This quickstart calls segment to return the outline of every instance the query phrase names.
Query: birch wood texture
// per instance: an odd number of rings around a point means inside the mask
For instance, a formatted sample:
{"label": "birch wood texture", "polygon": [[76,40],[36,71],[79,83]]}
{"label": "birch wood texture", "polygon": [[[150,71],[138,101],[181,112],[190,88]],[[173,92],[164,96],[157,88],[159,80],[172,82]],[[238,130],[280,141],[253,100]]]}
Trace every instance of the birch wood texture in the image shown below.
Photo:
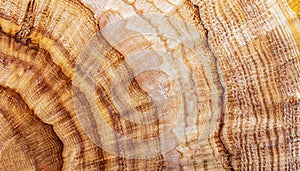
{"label": "birch wood texture", "polygon": [[[190,0],[163,1],[159,0],[81,0],[0,0],[0,170],[6,171],[13,170],[193,170],[300,170],[300,39],[299,0]],[[144,139],[146,143],[131,144],[119,139],[119,134],[139,142]],[[126,81],[128,81],[128,92],[122,91]],[[125,93],[130,97],[131,101],[126,101]],[[91,99],[95,99],[95,104],[91,104]],[[113,132],[109,132],[106,128],[112,128]],[[93,113],[94,108],[101,112]],[[171,64],[161,68],[165,63]],[[153,67],[154,70],[144,70]],[[145,71],[139,72],[140,67]],[[166,52],[170,57],[165,57]],[[163,111],[161,116],[158,111]]]}

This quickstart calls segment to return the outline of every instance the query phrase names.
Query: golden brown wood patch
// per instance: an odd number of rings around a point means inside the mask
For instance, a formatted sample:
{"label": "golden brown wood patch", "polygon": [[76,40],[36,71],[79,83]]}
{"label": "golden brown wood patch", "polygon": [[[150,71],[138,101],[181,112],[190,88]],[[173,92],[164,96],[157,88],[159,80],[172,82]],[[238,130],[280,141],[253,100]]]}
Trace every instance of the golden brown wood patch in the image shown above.
{"label": "golden brown wood patch", "polygon": [[0,170],[181,170],[300,170],[300,50],[300,36],[299,1],[295,0],[186,0],[168,1],[150,0],[144,1],[114,0],[0,0]]}

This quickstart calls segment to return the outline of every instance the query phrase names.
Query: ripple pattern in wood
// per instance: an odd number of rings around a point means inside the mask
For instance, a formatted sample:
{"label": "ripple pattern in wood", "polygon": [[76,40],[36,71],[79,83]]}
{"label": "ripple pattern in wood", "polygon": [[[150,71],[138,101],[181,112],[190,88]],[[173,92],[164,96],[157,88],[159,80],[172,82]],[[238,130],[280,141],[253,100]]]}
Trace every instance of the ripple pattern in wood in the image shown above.
{"label": "ripple pattern in wood", "polygon": [[[295,0],[178,0],[174,1],[148,0],[100,0],[0,0],[0,170],[184,170],[300,170],[300,35],[299,1]],[[132,140],[145,140],[148,144],[138,143],[134,145],[121,140],[120,135],[128,136]],[[105,148],[108,143],[110,149]],[[112,128],[110,133],[107,128]]]}

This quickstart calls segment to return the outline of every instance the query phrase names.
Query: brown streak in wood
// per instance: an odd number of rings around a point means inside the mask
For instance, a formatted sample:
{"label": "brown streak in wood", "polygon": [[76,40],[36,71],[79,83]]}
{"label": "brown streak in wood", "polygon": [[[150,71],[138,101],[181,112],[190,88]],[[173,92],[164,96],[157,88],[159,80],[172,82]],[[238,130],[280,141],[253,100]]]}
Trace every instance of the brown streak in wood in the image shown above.
{"label": "brown streak in wood", "polygon": [[[220,84],[222,89],[221,94],[221,103],[220,105],[221,109],[221,113],[219,127],[218,132],[217,130],[216,135],[217,139],[220,143],[221,144],[226,156],[226,160],[224,164],[228,166],[226,167],[230,170],[233,170],[233,168],[231,164],[231,160],[230,157],[231,155],[223,142],[221,137],[222,131],[224,124],[224,94],[225,90],[220,81],[219,84]],[[206,43],[211,52],[212,53],[215,60],[216,71],[219,71],[217,58],[214,53],[210,44],[207,39],[206,39]],[[198,9],[198,15],[201,21],[202,21],[200,11],[198,6],[194,4],[195,8]],[[201,23],[203,27],[205,30],[206,34],[206,38],[207,38],[209,33],[208,29]],[[217,77],[220,78],[219,72],[218,73]],[[221,79],[217,79],[219,80]]]}
{"label": "brown streak in wood", "polygon": [[32,39],[28,38],[30,34],[33,27],[34,21],[34,12],[35,0],[33,0],[28,3],[27,10],[25,16],[23,20],[22,27],[20,31],[16,33],[15,37],[16,41],[21,43],[24,44],[30,44],[31,40]]}

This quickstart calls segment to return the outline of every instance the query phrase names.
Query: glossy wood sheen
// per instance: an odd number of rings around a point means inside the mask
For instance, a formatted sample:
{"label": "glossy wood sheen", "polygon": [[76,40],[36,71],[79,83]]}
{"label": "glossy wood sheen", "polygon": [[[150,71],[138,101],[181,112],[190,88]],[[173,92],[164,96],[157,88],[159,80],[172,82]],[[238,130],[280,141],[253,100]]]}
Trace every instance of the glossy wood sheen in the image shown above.
{"label": "glossy wood sheen", "polygon": [[[300,170],[300,164],[300,46],[299,1],[295,0],[190,0],[165,1],[155,0],[144,1],[114,0],[0,0],[0,170],[180,170]],[[160,69],[138,72],[140,66],[145,68],[158,65],[156,61],[147,59],[156,59],[154,54],[164,56],[165,51],[169,53],[173,60],[164,57],[170,66]],[[123,144],[115,133],[127,136],[135,140],[145,139],[150,141],[150,146]],[[100,117],[114,132],[108,132],[99,122]],[[126,92],[121,89],[125,84],[122,79],[131,81]],[[132,99],[124,106],[122,99],[126,101],[125,93]],[[178,122],[178,111],[182,111],[183,122]],[[169,134],[164,134],[172,127],[179,128]],[[169,144],[161,145],[161,141],[170,140]],[[110,152],[105,144],[113,144]],[[93,114],[93,107],[101,112]],[[138,60],[143,54],[147,60]],[[94,104],[90,102],[92,98],[96,99]],[[160,110],[164,111],[162,116],[158,114]],[[185,131],[178,131],[182,125]],[[153,153],[154,148],[161,152]],[[174,69],[178,74],[171,74]],[[146,49],[151,52],[142,53]],[[152,31],[145,31],[144,27]]]}

